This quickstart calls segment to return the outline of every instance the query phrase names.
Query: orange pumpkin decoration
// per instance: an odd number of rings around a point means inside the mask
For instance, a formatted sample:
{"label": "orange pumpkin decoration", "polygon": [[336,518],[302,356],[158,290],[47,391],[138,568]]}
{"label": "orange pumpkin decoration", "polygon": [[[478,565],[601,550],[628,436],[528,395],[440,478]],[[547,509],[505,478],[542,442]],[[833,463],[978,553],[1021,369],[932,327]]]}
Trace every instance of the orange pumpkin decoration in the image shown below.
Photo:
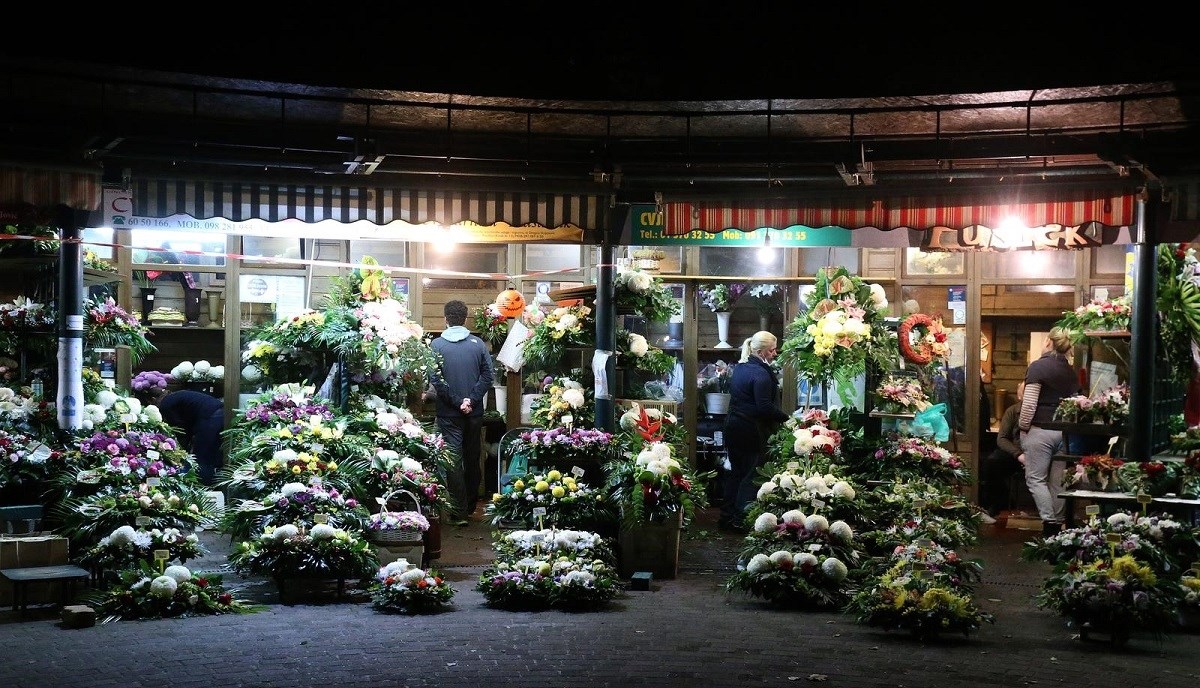
{"label": "orange pumpkin decoration", "polygon": [[497,308],[502,315],[507,318],[514,318],[519,317],[525,308],[526,302],[524,297],[521,292],[513,288],[509,288],[498,294],[496,301]]}

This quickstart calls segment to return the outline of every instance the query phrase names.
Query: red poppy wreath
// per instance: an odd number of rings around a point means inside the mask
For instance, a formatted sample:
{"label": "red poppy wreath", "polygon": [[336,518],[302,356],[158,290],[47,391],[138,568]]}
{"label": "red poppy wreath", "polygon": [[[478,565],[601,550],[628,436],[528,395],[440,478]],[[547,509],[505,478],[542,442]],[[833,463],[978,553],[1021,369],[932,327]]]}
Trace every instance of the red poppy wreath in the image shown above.
{"label": "red poppy wreath", "polygon": [[[926,314],[914,313],[901,322],[897,332],[900,351],[905,360],[920,365],[929,364],[936,357],[945,356],[947,348],[947,338],[940,319],[935,319]],[[915,343],[912,334],[916,331]]]}

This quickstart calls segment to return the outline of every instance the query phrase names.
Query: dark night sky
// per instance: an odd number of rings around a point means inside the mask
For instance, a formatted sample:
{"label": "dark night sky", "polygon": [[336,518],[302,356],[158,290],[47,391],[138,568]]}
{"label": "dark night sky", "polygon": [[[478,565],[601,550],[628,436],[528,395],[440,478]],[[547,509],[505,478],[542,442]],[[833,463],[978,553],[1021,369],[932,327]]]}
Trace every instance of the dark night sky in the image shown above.
{"label": "dark night sky", "polygon": [[202,74],[331,86],[388,88],[483,95],[638,100],[857,97],[1013,90],[1200,78],[1200,54],[1188,22],[1149,7],[1150,17],[1086,6],[1050,11],[1047,2],[1028,6],[964,4],[858,3],[829,7],[797,2],[670,5],[663,3],[578,3],[432,4],[399,3],[382,8],[367,4],[289,5],[268,15],[245,7],[227,12],[212,6],[156,26],[135,8],[130,10],[129,30],[106,40],[94,25],[62,26],[40,35],[20,34],[0,45],[0,52],[37,51],[40,55]]}

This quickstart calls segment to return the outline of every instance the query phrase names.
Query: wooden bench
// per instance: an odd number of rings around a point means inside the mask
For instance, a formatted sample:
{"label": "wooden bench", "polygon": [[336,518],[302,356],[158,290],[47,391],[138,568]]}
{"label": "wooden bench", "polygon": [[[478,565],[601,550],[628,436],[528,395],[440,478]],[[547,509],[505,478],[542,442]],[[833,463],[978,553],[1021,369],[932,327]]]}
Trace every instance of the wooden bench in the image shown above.
{"label": "wooden bench", "polygon": [[74,583],[81,580],[87,581],[91,576],[91,572],[83,568],[72,565],[52,565],[4,569],[0,569],[0,576],[12,583],[13,589],[12,607],[13,611],[20,610],[23,614],[27,607],[27,586],[31,583],[42,581],[61,581],[65,582],[64,599],[64,604],[72,599]]}

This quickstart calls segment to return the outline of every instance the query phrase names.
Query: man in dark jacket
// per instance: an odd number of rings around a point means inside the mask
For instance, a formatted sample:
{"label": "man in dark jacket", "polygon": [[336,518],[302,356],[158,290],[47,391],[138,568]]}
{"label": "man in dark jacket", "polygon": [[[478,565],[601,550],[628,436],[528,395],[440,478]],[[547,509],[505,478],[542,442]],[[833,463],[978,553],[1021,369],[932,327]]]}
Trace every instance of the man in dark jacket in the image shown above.
{"label": "man in dark jacket", "polygon": [[481,477],[481,439],[485,397],[493,382],[492,359],[487,345],[464,326],[468,311],[463,300],[451,300],[444,305],[444,314],[447,328],[431,345],[440,356],[442,365],[430,377],[436,396],[436,421],[440,433],[457,454],[455,465],[447,476],[447,486],[456,501],[457,513],[452,515],[452,524],[467,525],[467,517],[474,511],[479,495]]}
{"label": "man in dark jacket", "polygon": [[216,471],[224,464],[221,449],[221,434],[224,423],[224,405],[222,400],[202,392],[191,390],[181,390],[169,393],[160,390],[155,401],[165,423],[183,432],[181,445],[189,449],[196,459],[198,476],[204,485],[214,484]]}

